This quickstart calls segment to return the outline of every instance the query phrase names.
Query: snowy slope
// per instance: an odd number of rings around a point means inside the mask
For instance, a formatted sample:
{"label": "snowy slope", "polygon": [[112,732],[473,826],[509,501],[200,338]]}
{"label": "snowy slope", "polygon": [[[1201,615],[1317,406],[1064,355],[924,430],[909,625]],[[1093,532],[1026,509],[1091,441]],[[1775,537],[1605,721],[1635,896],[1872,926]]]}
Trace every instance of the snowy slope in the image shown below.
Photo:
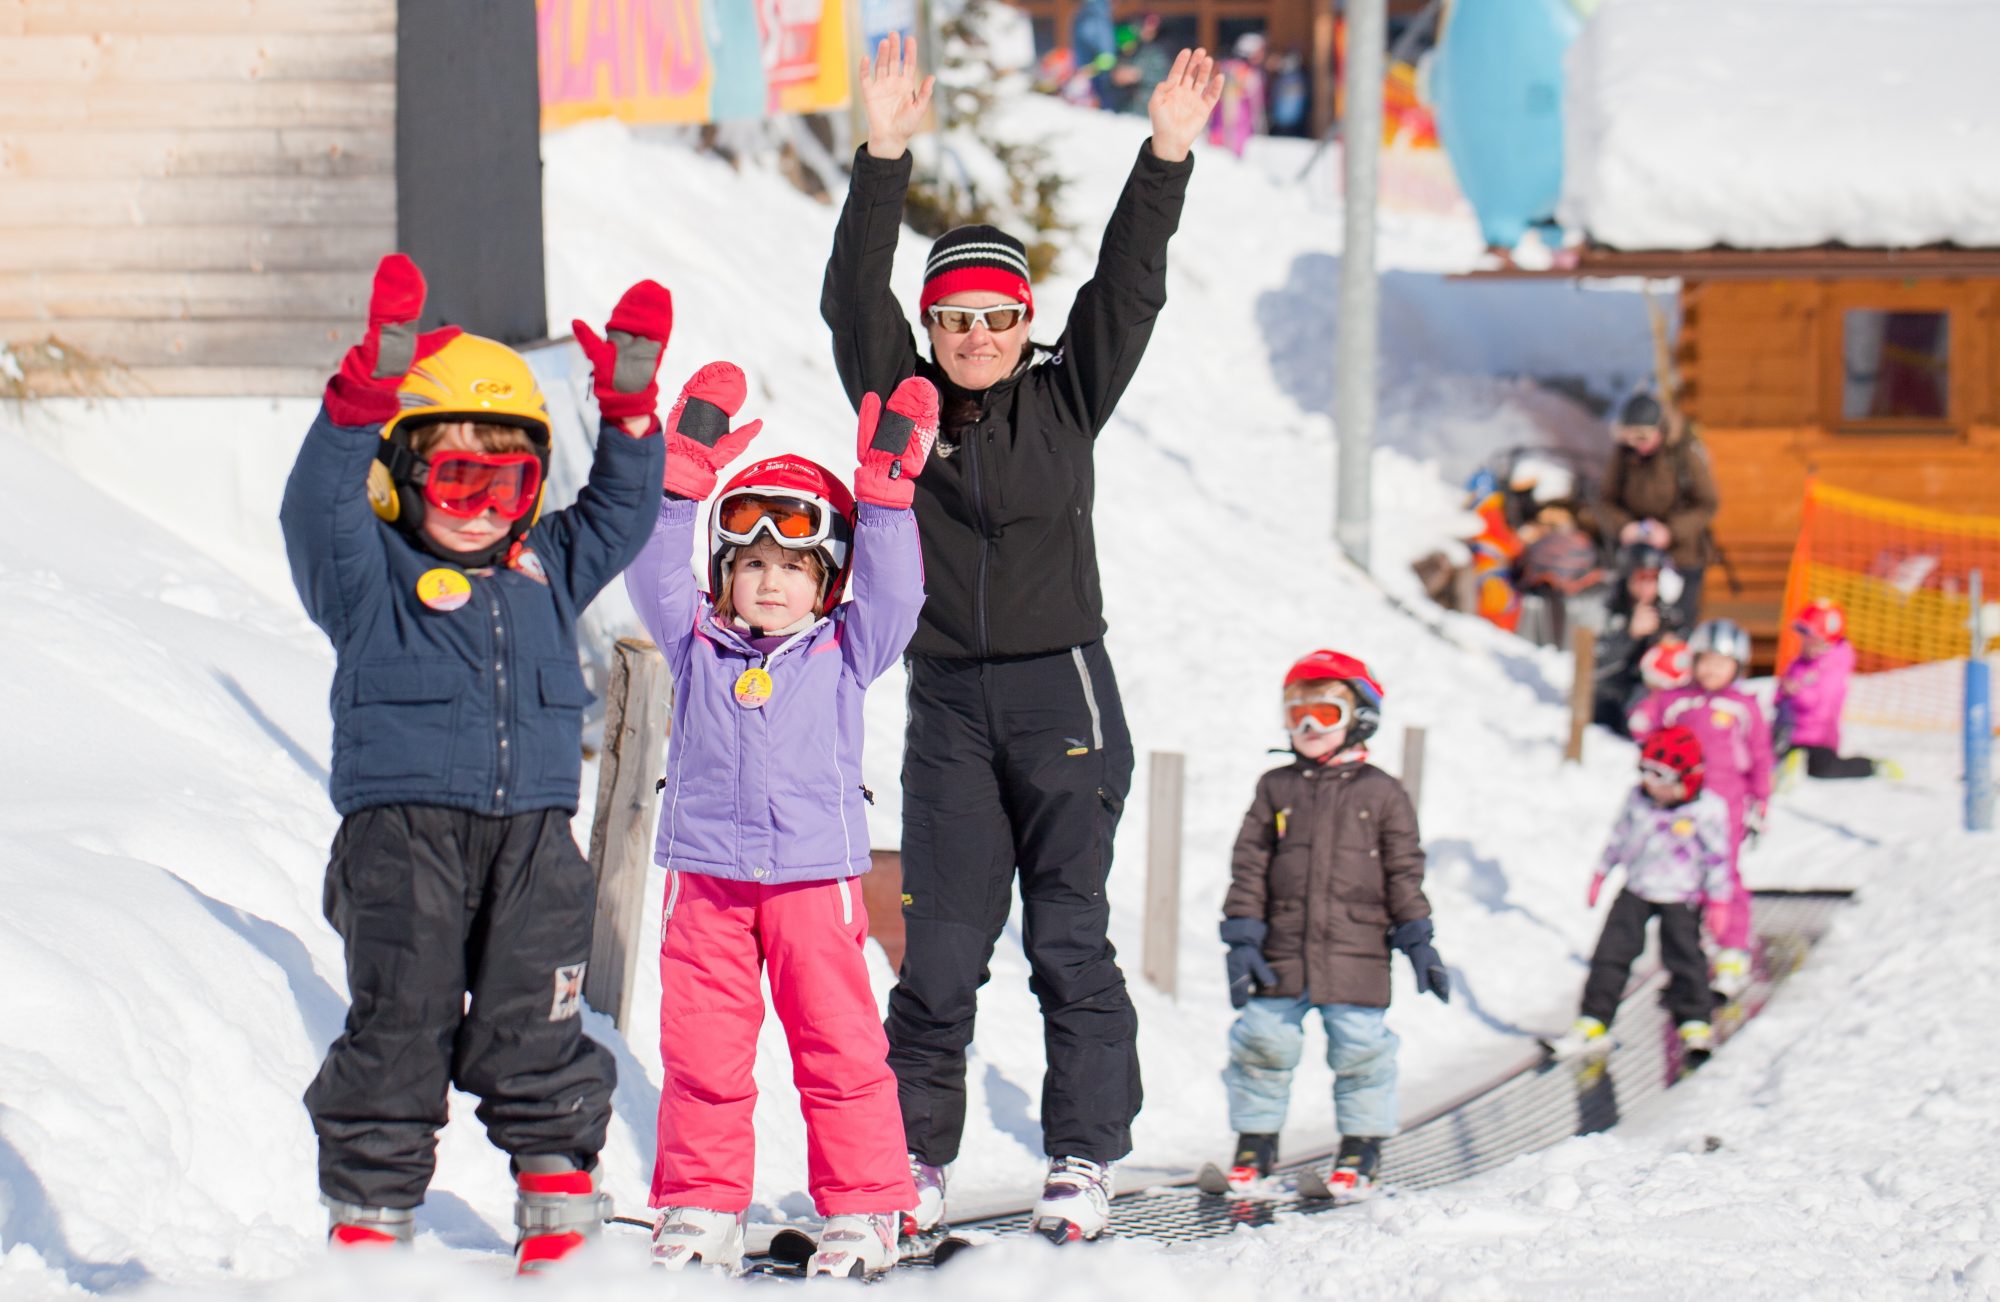
{"label": "snowy slope", "polygon": [[[477,1292],[487,1273],[458,1256],[509,1241],[506,1165],[457,1097],[414,1261],[330,1270],[321,1256],[310,1131],[297,1101],[344,1009],[338,942],[318,916],[319,875],[335,821],[324,795],[330,653],[298,610],[274,554],[276,492],[309,410],[251,403],[50,405],[0,426],[0,461],[23,492],[0,521],[0,716],[12,721],[0,788],[0,1002],[0,1295],[35,1297],[139,1283],[284,1296]],[[1171,301],[1137,381],[1102,440],[1099,513],[1113,653],[1140,750],[1183,750],[1189,772],[1180,997],[1168,1000],[1136,979],[1146,812],[1144,760],[1118,846],[1113,931],[1133,973],[1150,1094],[1131,1167],[1185,1168],[1227,1143],[1218,1073],[1229,1015],[1213,931],[1231,837],[1272,744],[1278,674],[1303,649],[1338,644],[1377,665],[1390,693],[1380,761],[1395,771],[1405,724],[1430,730],[1424,821],[1440,940],[1458,989],[1450,1007],[1416,999],[1396,969],[1406,1112],[1474,1083],[1570,1014],[1595,926],[1579,895],[1631,763],[1630,748],[1594,736],[1588,766],[1561,765],[1566,667],[1472,620],[1402,614],[1331,547],[1330,351],[1339,223],[1322,185],[1290,185],[1305,151],[1263,141],[1246,162],[1204,154],[1172,261]],[[1990,928],[2000,886],[1975,843],[1944,836],[1916,845],[1899,828],[1949,826],[1948,758],[1932,758],[1902,791],[1812,792],[1752,863],[1754,875],[1808,885],[1879,879],[1885,911],[1833,943],[1792,995],[1811,1016],[1754,1031],[1663,1116],[1704,1092],[1745,1138],[1705,1161],[1731,1178],[1668,1186],[1697,1214],[1711,1192],[1728,1220],[1760,1187],[1756,1152],[1784,1152],[1804,1125],[1833,1125],[1866,1093],[1884,1147],[1943,1158],[1941,1131],[1965,1119],[1883,1066],[1859,1088],[1787,1065],[1834,1060],[1851,1039],[1887,1052],[1943,1032],[1973,1055],[1995,973],[1968,953],[1951,1011],[1880,968],[1904,948]],[[833,215],[765,172],[743,172],[602,123],[545,142],[552,320],[600,314],[630,280],[654,274],[676,289],[673,378],[716,356],[744,363],[768,441],[845,465],[853,421],[835,382],[815,303]],[[1564,1199],[1611,1217],[1613,1244],[1663,1255],[1680,1239],[1655,1219],[1620,1220],[1698,1121],[1572,1144],[1467,1187],[1165,1257],[1121,1245],[1060,1265],[1026,1244],[985,1281],[954,1279],[954,1294],[1211,1294],[1221,1275],[1282,1296],[1370,1270],[1373,1290],[1415,1295],[1569,1265],[1578,1292],[1596,1239],[1583,1228],[1538,1259],[1521,1228],[1566,1225]],[[1466,233],[1415,221],[1384,233],[1392,300],[1376,540],[1378,558],[1428,548],[1465,461],[1549,424],[1513,377],[1560,364],[1608,389],[1644,366],[1650,345],[1637,303],[1563,290],[1501,304],[1439,277]],[[1016,937],[1005,938],[982,1004],[967,1142],[954,1190],[970,1202],[1018,1199],[1038,1174],[1039,1027]],[[618,1049],[622,1082],[604,1173],[623,1210],[643,1207],[657,1097],[657,1046],[642,1017],[624,1038],[594,1014],[589,1030]],[[1027,130],[1059,129],[1082,229],[1099,229],[1143,127],[1038,102],[1021,106]],[[772,1030],[760,1054],[760,1215],[804,1215],[803,1160],[781,1038]],[[901,684],[871,694],[869,767],[879,844],[894,844]],[[1917,1172],[1893,1195],[1964,1220],[1964,1242],[1994,1236],[1953,1184]],[[1301,1069],[1289,1145],[1327,1132],[1326,1070]],[[658,1292],[626,1253],[610,1253],[586,1285],[602,1296]],[[1086,247],[1037,293],[1045,320],[1058,321],[1090,263]],[[901,251],[898,286],[913,301],[923,248],[913,235]],[[1923,1261],[1991,1283],[1991,1269],[1937,1247]],[[1858,1183],[1887,1162],[1864,1143],[1842,1158]],[[642,963],[639,1007],[655,1006],[658,984]]]}

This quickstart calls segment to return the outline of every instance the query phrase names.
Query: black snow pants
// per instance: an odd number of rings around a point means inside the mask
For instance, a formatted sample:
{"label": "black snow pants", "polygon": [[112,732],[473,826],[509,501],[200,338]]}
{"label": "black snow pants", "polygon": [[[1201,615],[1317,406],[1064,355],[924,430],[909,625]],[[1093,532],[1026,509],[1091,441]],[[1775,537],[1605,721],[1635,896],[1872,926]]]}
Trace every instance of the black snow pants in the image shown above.
{"label": "black snow pants", "polygon": [[344,940],[351,1003],[345,1026],[304,1097],[318,1137],[321,1191],[334,1201],[406,1209],[421,1204],[435,1165],[436,1132],[447,1120],[447,1086],[455,1085],[481,1098],[477,1113],[493,1144],[512,1155],[566,1155],[588,1169],[605,1141],[616,1065],[611,1053],[583,1034],[579,1013],[594,916],[595,879],[570,834],[570,811],[553,809],[495,818],[426,804],[367,808],[346,817],[335,837],[324,889],[325,915]]}
{"label": "black snow pants", "polygon": [[973,1037],[977,990],[989,979],[989,956],[1008,919],[1016,871],[1023,905],[1023,940],[1044,1022],[1046,1065],[1041,1110],[1046,1153],[1107,1162],[1130,1152],[1130,1125],[1142,1102],[1135,1013],[1109,939],[1106,887],[1114,833],[1130,784],[1134,756],[1113,673],[1101,641],[1052,654],[980,661],[910,657],[908,727],[903,774],[903,897],[906,949],[886,1024],[909,1150],[928,1163],[947,1164],[958,1155],[966,1109],[966,1050]]}
{"label": "black snow pants", "polygon": [[1608,1025],[1612,1022],[1626,986],[1632,965],[1644,947],[1646,926],[1652,917],[1659,916],[1662,961],[1669,974],[1668,1009],[1677,1022],[1710,1020],[1713,999],[1708,978],[1707,961],[1701,946],[1701,911],[1697,905],[1649,902],[1628,890],[1621,890],[1609,913],[1591,962],[1580,1011]]}

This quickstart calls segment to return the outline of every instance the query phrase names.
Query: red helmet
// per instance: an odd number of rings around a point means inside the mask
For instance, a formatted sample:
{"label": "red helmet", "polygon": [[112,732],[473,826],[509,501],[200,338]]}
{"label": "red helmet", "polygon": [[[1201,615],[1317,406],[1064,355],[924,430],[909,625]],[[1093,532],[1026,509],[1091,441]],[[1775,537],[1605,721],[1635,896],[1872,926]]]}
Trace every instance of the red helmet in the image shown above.
{"label": "red helmet", "polygon": [[1640,671],[1642,679],[1650,690],[1662,691],[1685,685],[1691,681],[1692,659],[1688,645],[1684,642],[1675,640],[1663,640],[1644,652],[1640,659]]}
{"label": "red helmet", "polygon": [[[711,596],[721,593],[724,569],[735,550],[761,534],[787,548],[817,553],[827,572],[816,614],[829,614],[840,601],[847,581],[856,510],[851,492],[829,470],[806,458],[787,455],[756,462],[733,477],[711,503],[708,577]],[[731,499],[768,499],[773,508],[798,507],[797,516],[783,516],[777,510],[753,513],[748,527],[733,532],[723,527]]]}
{"label": "red helmet", "polygon": [[1840,607],[1829,598],[1817,598],[1805,605],[1795,616],[1793,622],[1795,628],[1802,633],[1830,642],[1840,639],[1844,635],[1845,617]]}
{"label": "red helmet", "polygon": [[1687,726],[1675,725],[1657,731],[1647,736],[1641,745],[1640,762],[1643,775],[1671,775],[1678,783],[1677,803],[1693,799],[1701,792],[1704,776],[1704,758],[1699,738]]}
{"label": "red helmet", "polygon": [[1299,682],[1319,680],[1341,681],[1354,693],[1357,707],[1347,732],[1346,745],[1360,745],[1379,727],[1383,689],[1363,661],[1333,650],[1321,649],[1311,652],[1294,663],[1285,676],[1283,687],[1288,688]]}

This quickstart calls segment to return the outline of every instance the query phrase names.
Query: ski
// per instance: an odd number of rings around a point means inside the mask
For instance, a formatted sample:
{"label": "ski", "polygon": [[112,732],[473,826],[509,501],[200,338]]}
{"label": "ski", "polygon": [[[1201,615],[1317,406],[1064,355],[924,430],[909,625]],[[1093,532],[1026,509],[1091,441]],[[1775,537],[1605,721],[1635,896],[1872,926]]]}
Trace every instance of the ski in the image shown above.
{"label": "ski", "polygon": [[1358,1188],[1335,1189],[1314,1168],[1302,1168],[1293,1178],[1293,1186],[1300,1199],[1330,1202],[1336,1206],[1344,1206],[1368,1200],[1384,1192],[1380,1184],[1372,1183]]}
{"label": "ski", "polygon": [[[940,1268],[963,1252],[989,1243],[991,1236],[975,1233],[960,1233],[940,1229],[901,1239],[899,1246],[899,1258],[891,1268]],[[812,1235],[794,1226],[777,1230],[764,1252],[752,1256],[762,1259],[763,1273],[804,1277],[820,1247]]]}

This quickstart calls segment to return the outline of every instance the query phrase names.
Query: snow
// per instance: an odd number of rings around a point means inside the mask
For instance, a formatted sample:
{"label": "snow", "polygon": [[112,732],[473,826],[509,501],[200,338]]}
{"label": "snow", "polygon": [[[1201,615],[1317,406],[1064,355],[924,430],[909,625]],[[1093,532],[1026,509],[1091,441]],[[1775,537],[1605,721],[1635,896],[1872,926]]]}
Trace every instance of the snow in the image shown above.
{"label": "snow", "polygon": [[1827,244],[1897,248],[1944,242],[1973,247],[2000,245],[2000,85],[1992,75],[1991,52],[2000,40],[2000,7],[1973,0],[1608,0],[1589,22],[1568,55],[1562,224],[1606,245],[1626,249],[1779,248]]}
{"label": "snow", "polygon": [[[135,1288],[157,1297],[481,1297],[502,1286],[512,1198],[504,1163],[457,1095],[414,1253],[387,1263],[324,1258],[311,1133],[298,1098],[345,1011],[340,944],[319,916],[320,876],[336,819],[325,798],[330,653],[289,590],[275,531],[277,494],[312,405],[247,400],[39,404],[0,415],[0,454],[16,489],[0,533],[0,981],[0,1297],[35,1299]],[[1299,142],[1258,141],[1245,161],[1204,151],[1170,263],[1170,301],[1139,376],[1100,443],[1099,529],[1114,658],[1142,761],[1117,847],[1112,929],[1133,980],[1148,1089],[1127,1184],[1213,1158],[1229,1140],[1219,1077],[1229,1013],[1213,926],[1235,830],[1277,734],[1274,686],[1292,657],[1321,644],[1363,655],[1389,690],[1378,761],[1397,771],[1405,726],[1429,730],[1422,814],[1451,1005],[1417,998],[1399,960],[1394,1008],[1407,1115],[1483,1081],[1572,1014],[1597,920],[1580,901],[1590,866],[1632,771],[1630,747],[1593,734],[1583,766],[1565,766],[1567,665],[1471,619],[1406,607],[1402,560],[1435,544],[1468,466],[1507,444],[1588,439],[1588,418],[1523,378],[1567,375],[1608,396],[1648,366],[1651,344],[1638,296],[1450,281],[1478,250],[1464,217],[1402,215],[1385,230],[1385,380],[1372,577],[1353,570],[1332,547],[1331,332],[1340,225],[1325,161],[1304,185]],[[1956,833],[1955,755],[1945,744],[1887,732],[1858,737],[1906,760],[1907,783],[1813,784],[1783,803],[1748,870],[1759,884],[1861,886],[1861,901],[1767,1012],[1691,1083],[1610,1134],[1568,1142],[1466,1184],[1166,1252],[1128,1242],[1061,1256],[1037,1242],[984,1251],[980,1267],[893,1280],[901,1292],[962,1298],[1373,1294],[1392,1297],[1853,1294],[1867,1287],[1971,1295],[2000,1289],[1992,1179],[2000,1138],[1992,1112],[2000,872],[1990,841]],[[633,278],[658,276],[678,299],[668,383],[719,356],[747,367],[765,454],[788,448],[846,465],[853,431],[816,309],[832,214],[780,180],[601,122],[544,141],[551,320],[600,316]],[[966,1143],[952,1192],[961,1207],[1017,1204],[1039,1176],[1040,1023],[1011,927],[981,1001]],[[1082,238],[1038,294],[1044,321],[1065,314],[1144,125],[1036,100],[1013,106],[1018,131],[1055,134]],[[1149,750],[1188,757],[1178,998],[1138,979]],[[657,1102],[656,971],[642,961],[633,1029],[586,1022],[618,1055],[621,1083],[602,1171],[623,1212],[643,1213]],[[771,1029],[759,1052],[759,1216],[808,1215],[798,1117],[781,1035]],[[895,843],[902,689],[887,680],[870,695],[868,767],[878,845]],[[635,1240],[619,1238],[549,1292],[606,1298],[659,1295]],[[1285,1143],[1298,1153],[1330,1133],[1327,1071],[1307,1054]],[[896,287],[914,301],[924,242],[905,236]],[[696,1278],[677,1296],[734,1296],[733,1286]]]}

